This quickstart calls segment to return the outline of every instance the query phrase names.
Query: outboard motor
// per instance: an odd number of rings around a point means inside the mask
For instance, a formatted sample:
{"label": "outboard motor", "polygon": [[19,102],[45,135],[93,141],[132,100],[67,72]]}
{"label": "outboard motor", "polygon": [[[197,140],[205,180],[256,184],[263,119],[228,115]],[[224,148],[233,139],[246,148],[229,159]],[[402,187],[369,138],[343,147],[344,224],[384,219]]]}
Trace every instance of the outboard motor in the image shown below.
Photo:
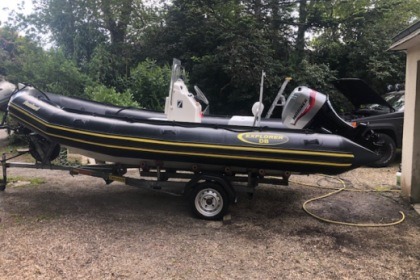
{"label": "outboard motor", "polygon": [[283,123],[286,127],[294,129],[309,129],[321,133],[330,133],[340,135],[373,150],[377,145],[375,143],[377,136],[370,130],[368,130],[364,124],[362,124],[355,128],[341,118],[333,108],[327,96],[321,93],[304,86],[301,86],[294,89],[294,90],[289,97],[283,109],[282,116]]}

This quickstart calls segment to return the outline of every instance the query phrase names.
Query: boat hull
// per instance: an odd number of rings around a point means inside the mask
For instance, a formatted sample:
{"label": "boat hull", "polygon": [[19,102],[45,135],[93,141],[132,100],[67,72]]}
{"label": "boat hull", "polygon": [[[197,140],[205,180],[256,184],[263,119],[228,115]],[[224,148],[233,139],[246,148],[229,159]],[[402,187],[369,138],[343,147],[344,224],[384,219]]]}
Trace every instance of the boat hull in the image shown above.
{"label": "boat hull", "polygon": [[201,123],[185,123],[146,119],[137,122],[130,119],[90,115],[67,111],[52,103],[27,94],[19,94],[10,102],[9,113],[22,125],[51,141],[66,146],[79,149],[99,159],[124,164],[140,165],[145,161],[163,162],[169,165],[214,166],[248,169],[254,168],[277,171],[287,171],[305,173],[317,173],[338,174],[368,163],[376,159],[376,155],[371,151],[341,136],[329,134],[322,134],[301,130],[231,126]]}

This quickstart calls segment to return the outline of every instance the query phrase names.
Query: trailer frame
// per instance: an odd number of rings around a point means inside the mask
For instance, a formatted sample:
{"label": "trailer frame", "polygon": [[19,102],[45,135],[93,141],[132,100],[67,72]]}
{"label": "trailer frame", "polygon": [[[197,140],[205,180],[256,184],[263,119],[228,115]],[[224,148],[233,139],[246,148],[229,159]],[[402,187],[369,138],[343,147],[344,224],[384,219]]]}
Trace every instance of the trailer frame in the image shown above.
{"label": "trailer frame", "polygon": [[[84,175],[103,179],[108,186],[113,182],[119,182],[129,186],[165,193],[177,196],[186,196],[193,212],[198,218],[209,220],[218,220],[224,217],[228,212],[229,205],[236,203],[238,198],[237,192],[246,192],[251,199],[256,188],[260,183],[275,185],[288,185],[290,174],[289,172],[280,173],[282,176],[272,177],[266,177],[263,169],[257,172],[253,171],[238,174],[229,172],[229,168],[225,168],[225,172],[221,172],[201,170],[194,168],[188,170],[164,169],[164,162],[156,162],[156,166],[150,167],[142,164],[139,166],[111,163],[73,166],[62,165],[44,161],[32,163],[20,162],[11,161],[25,153],[29,153],[29,150],[24,150],[8,158],[6,153],[2,154],[1,164],[2,168],[2,177],[0,177],[0,191],[5,191],[8,181],[8,168],[17,168],[42,169],[68,171],[70,175],[74,176],[79,175]],[[139,178],[126,175],[128,169],[138,169],[139,173]]]}

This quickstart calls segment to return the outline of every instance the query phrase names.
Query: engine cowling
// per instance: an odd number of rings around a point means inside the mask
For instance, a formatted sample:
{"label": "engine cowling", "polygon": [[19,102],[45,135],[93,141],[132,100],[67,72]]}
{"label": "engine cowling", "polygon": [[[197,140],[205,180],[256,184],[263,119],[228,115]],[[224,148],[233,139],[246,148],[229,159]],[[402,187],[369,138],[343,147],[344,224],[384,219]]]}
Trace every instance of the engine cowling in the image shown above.
{"label": "engine cowling", "polygon": [[289,128],[296,129],[303,129],[308,128],[314,118],[327,101],[327,97],[323,94],[304,86],[302,86],[295,89],[291,94],[287,100],[282,113],[282,119],[285,126]]}
{"label": "engine cowling", "polygon": [[283,108],[282,117],[283,124],[287,127],[293,129],[306,129],[322,133],[330,133],[343,136],[371,149],[375,149],[377,145],[377,135],[372,131],[366,128],[365,124],[361,124],[356,128],[344,120],[337,114],[329,100],[325,94],[316,91],[304,86],[301,86],[294,89]]}

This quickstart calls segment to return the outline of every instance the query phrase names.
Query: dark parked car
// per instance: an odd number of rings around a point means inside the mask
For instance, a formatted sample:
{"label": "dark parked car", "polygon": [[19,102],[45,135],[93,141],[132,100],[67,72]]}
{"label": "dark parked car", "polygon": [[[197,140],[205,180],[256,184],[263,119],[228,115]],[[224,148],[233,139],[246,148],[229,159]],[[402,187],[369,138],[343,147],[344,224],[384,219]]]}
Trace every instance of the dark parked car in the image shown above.
{"label": "dark parked car", "polygon": [[402,147],[402,140],[404,116],[404,91],[397,87],[396,90],[387,93],[381,96],[372,89],[363,81],[359,79],[347,78],[334,81],[335,87],[346,96],[347,99],[354,105],[355,109],[343,117],[357,126],[360,123],[364,123],[378,134],[379,139],[379,143],[377,152],[381,154],[381,158],[370,166],[377,167],[384,167],[389,165],[395,160],[397,149]]}

